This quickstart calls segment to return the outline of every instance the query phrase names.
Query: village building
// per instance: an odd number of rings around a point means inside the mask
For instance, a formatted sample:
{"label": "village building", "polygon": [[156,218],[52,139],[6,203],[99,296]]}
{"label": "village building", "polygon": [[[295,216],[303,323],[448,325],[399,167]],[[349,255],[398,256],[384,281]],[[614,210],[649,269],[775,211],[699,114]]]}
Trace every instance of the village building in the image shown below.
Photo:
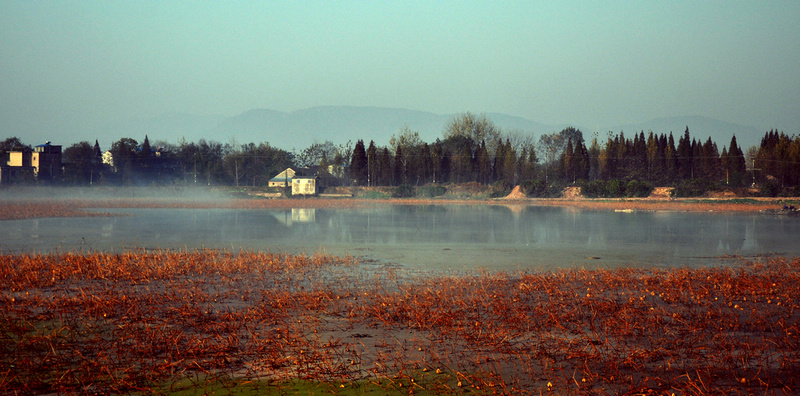
{"label": "village building", "polygon": [[9,159],[6,164],[0,166],[0,183],[5,184],[37,180],[38,181],[47,181],[58,180],[62,172],[62,146],[58,145],[52,145],[49,141],[43,144],[35,146],[33,151],[14,151],[9,153]]}
{"label": "village building", "polygon": [[268,187],[282,188],[291,191],[292,195],[317,195],[326,186],[336,185],[338,179],[326,172],[320,172],[318,167],[312,167],[308,168],[288,168],[269,180]]}
{"label": "village building", "polygon": [[297,176],[292,179],[292,195],[316,195],[319,191],[319,178],[316,176]]}
{"label": "village building", "polygon": [[283,171],[271,179],[270,179],[268,183],[268,187],[287,188],[292,185],[292,179],[297,172],[293,168],[288,168]]}

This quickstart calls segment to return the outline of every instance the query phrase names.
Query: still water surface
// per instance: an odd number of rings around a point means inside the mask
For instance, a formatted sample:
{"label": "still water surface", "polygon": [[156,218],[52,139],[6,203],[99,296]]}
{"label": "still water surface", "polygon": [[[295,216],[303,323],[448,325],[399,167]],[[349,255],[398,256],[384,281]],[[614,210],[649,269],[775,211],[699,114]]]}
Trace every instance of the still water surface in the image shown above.
{"label": "still water surface", "polygon": [[113,251],[136,248],[193,249],[197,248],[240,249],[295,253],[323,252],[340,255],[348,254],[384,263],[392,263],[415,269],[495,270],[581,268],[624,266],[655,267],[714,265],[730,262],[726,255],[755,256],[774,254],[800,257],[800,219],[752,214],[641,212],[627,213],[530,206],[426,206],[395,205],[361,209],[236,210],[224,209],[131,209],[101,210],[121,214],[113,217],[64,218],[0,221],[0,249],[6,253],[92,250]]}

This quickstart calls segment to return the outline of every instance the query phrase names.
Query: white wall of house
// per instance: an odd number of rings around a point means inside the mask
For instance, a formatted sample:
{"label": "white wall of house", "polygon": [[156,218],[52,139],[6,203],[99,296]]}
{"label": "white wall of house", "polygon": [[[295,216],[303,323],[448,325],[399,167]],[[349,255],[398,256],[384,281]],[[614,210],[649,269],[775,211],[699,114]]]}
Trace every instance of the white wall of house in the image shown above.
{"label": "white wall of house", "polygon": [[315,195],[317,192],[317,183],[316,178],[297,178],[297,177],[292,180],[292,195]]}

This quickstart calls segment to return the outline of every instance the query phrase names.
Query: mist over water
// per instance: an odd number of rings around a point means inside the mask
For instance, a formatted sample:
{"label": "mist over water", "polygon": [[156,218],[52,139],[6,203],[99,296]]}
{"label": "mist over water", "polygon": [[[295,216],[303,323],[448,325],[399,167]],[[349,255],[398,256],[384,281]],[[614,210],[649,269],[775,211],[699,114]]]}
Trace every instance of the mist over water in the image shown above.
{"label": "mist over water", "polygon": [[38,199],[75,199],[79,200],[106,199],[147,199],[174,200],[178,202],[193,202],[212,201],[217,203],[231,199],[229,194],[202,186],[194,187],[160,187],[156,188],[146,187],[94,187],[90,188],[82,187],[47,187],[37,186],[31,187],[15,186],[11,188],[0,188],[0,200],[12,201]]}
{"label": "mist over water", "polygon": [[0,249],[7,253],[65,251],[118,251],[135,248],[158,249],[241,249],[292,253],[354,255],[366,260],[395,264],[415,269],[484,270],[540,270],[626,266],[649,267],[722,265],[731,259],[722,256],[800,255],[796,236],[800,234],[800,223],[795,219],[752,214],[638,212],[626,213],[529,206],[388,205],[383,207],[354,209],[301,209],[271,210],[205,209],[102,209],[120,216],[58,218],[0,221]]}

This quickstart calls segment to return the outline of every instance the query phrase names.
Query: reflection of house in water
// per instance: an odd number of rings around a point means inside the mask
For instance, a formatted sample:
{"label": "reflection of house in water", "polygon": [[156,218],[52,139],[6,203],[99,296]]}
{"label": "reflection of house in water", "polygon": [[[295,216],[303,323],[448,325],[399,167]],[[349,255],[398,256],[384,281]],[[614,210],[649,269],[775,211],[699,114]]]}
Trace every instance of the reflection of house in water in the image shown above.
{"label": "reflection of house in water", "polygon": [[316,213],[316,209],[312,208],[292,208],[292,222],[305,223],[315,222]]}
{"label": "reflection of house in water", "polygon": [[314,223],[316,220],[316,209],[312,208],[292,208],[291,212],[287,211],[275,214],[274,216],[278,219],[278,221],[288,226],[292,226],[293,224]]}

